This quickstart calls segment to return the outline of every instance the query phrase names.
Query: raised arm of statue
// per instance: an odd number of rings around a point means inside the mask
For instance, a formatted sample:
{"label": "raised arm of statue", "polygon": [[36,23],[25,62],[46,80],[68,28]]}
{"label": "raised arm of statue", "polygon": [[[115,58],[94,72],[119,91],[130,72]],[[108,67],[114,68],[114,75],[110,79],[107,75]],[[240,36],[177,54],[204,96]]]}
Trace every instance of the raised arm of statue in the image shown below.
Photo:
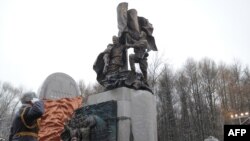
{"label": "raised arm of statue", "polygon": [[149,45],[147,40],[146,37],[147,36],[145,32],[143,31],[141,31],[140,38],[138,41],[133,39],[133,38],[128,39],[134,43],[132,44],[127,43],[126,45],[133,48],[141,48],[148,49],[148,47]]}

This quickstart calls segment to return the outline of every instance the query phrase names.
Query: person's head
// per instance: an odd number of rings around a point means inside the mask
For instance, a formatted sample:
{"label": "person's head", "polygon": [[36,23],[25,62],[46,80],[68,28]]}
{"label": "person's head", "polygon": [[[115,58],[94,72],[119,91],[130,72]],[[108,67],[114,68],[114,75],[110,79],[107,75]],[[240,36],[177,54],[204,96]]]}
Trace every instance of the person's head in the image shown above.
{"label": "person's head", "polygon": [[33,92],[27,92],[23,94],[21,98],[22,105],[23,104],[30,104],[32,99],[35,98],[37,98],[36,94]]}
{"label": "person's head", "polygon": [[112,38],[113,42],[113,44],[118,44],[119,42],[119,38],[117,36],[113,36]]}

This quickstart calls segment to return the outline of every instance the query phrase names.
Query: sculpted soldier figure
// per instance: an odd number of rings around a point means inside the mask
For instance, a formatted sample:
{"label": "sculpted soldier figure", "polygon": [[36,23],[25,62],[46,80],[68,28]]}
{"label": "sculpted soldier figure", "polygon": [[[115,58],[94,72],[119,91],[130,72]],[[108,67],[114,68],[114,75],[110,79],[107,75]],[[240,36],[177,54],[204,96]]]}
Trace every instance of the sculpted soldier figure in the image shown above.
{"label": "sculpted soldier figure", "polygon": [[[150,24],[147,18],[137,16],[137,10],[135,9],[132,9],[128,10],[117,10],[119,11],[120,21],[118,20],[119,27],[121,27],[119,32],[123,41],[125,42],[125,44],[133,48],[134,48],[134,54],[129,55],[130,67],[132,72],[135,72],[135,63],[139,63],[139,66],[142,73],[143,77],[144,84],[148,85],[147,82],[147,72],[148,64],[147,62],[148,52],[152,50],[157,52],[157,49],[154,38],[152,35],[153,31],[153,27],[151,23]],[[127,9],[127,4],[125,3],[121,3],[118,7],[120,8],[118,9]],[[122,24],[125,23],[127,24]]]}
{"label": "sculpted soldier figure", "polygon": [[116,36],[112,36],[113,44],[109,44],[105,50],[99,54],[94,64],[93,69],[96,71],[97,75],[97,81],[106,88],[109,89],[111,89],[117,87],[118,85],[120,86],[121,81],[125,80],[124,79],[124,76],[120,74],[123,74],[126,70],[127,72],[127,46],[123,44],[121,44],[118,37]]}
{"label": "sculpted soldier figure", "polygon": [[125,56],[126,46],[119,43],[119,38],[116,36],[112,36],[113,44],[109,44],[107,48],[104,52],[104,57],[103,55],[104,62],[105,66],[104,64],[103,74],[109,73],[113,73],[118,72],[123,70],[124,66],[126,60],[124,60]]}
{"label": "sculpted soldier figure", "polygon": [[38,130],[37,119],[41,117],[43,115],[44,111],[44,105],[43,101],[39,100],[36,96],[34,92],[28,92],[23,95],[21,99],[22,105],[22,106],[15,116],[11,128],[11,132],[9,137],[9,141],[37,141],[38,134]]}
{"label": "sculpted soldier figure", "polygon": [[143,31],[142,30],[139,41],[134,41],[135,43],[131,45],[130,46],[134,48],[134,54],[130,54],[129,56],[130,66],[132,72],[135,72],[135,63],[139,63],[140,68],[144,78],[144,82],[147,83],[147,71],[148,65],[147,61],[148,53],[147,54],[148,50],[148,43],[146,39],[146,33]]}

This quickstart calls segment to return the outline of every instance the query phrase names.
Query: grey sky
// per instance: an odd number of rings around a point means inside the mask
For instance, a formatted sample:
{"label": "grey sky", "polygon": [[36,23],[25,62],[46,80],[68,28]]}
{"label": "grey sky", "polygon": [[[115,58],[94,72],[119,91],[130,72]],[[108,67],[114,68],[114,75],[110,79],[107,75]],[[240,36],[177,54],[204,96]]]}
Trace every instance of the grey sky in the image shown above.
{"label": "grey sky", "polygon": [[[95,83],[96,74],[91,68],[98,54],[106,48],[107,44],[111,42],[112,35],[117,35],[118,31],[117,27],[116,8],[120,1],[111,0],[107,1],[95,0],[88,1],[78,0],[45,0],[41,1],[35,0],[0,0],[0,81],[7,81],[17,86],[21,85],[28,89],[36,91],[48,75],[55,72],[64,72],[71,76],[77,81],[81,79],[88,83]],[[250,0],[167,0],[163,1],[135,0],[129,0],[129,8],[136,8],[139,16],[143,16],[149,19],[155,29],[153,34],[160,54],[164,54],[165,59],[175,68],[181,67],[188,57],[198,60],[204,57],[208,57],[218,62],[222,61],[228,63],[232,63],[234,59],[240,60],[243,65],[250,65],[250,54]]]}

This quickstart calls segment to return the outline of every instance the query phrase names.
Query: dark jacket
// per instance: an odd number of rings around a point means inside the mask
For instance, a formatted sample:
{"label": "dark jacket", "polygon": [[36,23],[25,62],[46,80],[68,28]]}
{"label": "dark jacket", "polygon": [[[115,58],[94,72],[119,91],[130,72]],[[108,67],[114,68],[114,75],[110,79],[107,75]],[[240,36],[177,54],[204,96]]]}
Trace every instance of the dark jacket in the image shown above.
{"label": "dark jacket", "polygon": [[41,117],[44,112],[44,103],[41,101],[36,101],[32,106],[28,104],[23,104],[19,111],[16,114],[13,121],[11,128],[11,132],[9,137],[9,141],[37,141],[38,129],[37,119]]}

